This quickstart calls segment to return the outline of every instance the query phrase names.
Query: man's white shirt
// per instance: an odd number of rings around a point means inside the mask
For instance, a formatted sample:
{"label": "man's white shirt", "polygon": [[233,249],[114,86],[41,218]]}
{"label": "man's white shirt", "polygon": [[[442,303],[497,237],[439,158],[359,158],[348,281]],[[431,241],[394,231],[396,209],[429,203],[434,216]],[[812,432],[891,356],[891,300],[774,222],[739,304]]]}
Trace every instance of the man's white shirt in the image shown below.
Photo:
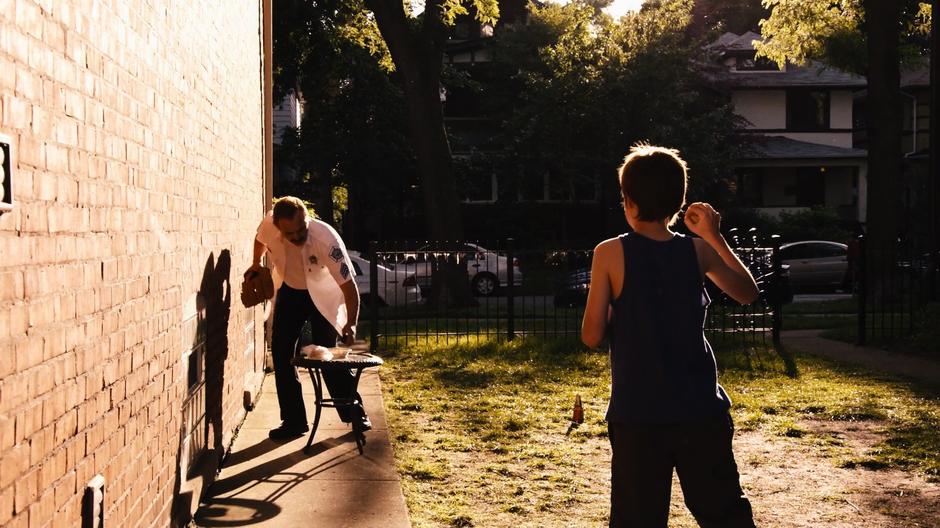
{"label": "man's white shirt", "polygon": [[[341,333],[348,319],[345,298],[339,286],[353,279],[354,275],[351,262],[345,245],[336,231],[329,225],[319,220],[307,217],[307,237],[305,243],[299,247],[299,256],[307,291],[319,312]],[[273,266],[272,274],[276,291],[282,285],[287,267],[287,255],[293,252],[296,259],[296,253],[287,249],[292,243],[284,238],[279,229],[274,225],[272,213],[269,212],[259,225],[256,237],[268,250]],[[297,265],[296,260],[292,265]]]}

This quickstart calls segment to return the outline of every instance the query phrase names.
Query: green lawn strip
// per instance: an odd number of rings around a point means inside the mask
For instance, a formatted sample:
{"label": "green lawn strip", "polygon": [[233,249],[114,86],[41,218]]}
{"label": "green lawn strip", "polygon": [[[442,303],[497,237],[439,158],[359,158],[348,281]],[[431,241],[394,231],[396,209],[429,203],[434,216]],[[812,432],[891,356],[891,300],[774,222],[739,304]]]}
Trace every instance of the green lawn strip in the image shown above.
{"label": "green lawn strip", "polygon": [[822,301],[817,301],[790,303],[783,306],[783,311],[784,315],[804,314],[837,314],[835,313],[851,314],[856,313],[858,308],[858,300],[854,297],[852,298]]}
{"label": "green lawn strip", "polygon": [[[569,526],[571,512],[578,512],[577,525],[599,525],[605,522],[608,505],[609,451],[603,417],[610,388],[607,352],[589,351],[575,341],[516,340],[512,342],[478,339],[444,342],[431,337],[387,351],[382,376],[391,435],[404,490],[414,526]],[[911,385],[811,357],[800,356],[785,362],[772,350],[734,346],[716,339],[722,382],[734,400],[733,411],[738,429],[755,429],[819,446],[819,452],[843,466],[890,467],[923,473],[932,479],[940,478],[940,437],[940,399]],[[837,440],[805,429],[806,419],[845,421],[873,420],[882,427],[887,439],[860,458],[850,456]],[[565,435],[575,393],[580,393],[585,404],[585,424]]]}
{"label": "green lawn strip", "polygon": [[857,317],[853,314],[812,314],[810,315],[785,315],[782,319],[782,330],[823,329],[828,329],[844,327],[850,325],[854,325]]}

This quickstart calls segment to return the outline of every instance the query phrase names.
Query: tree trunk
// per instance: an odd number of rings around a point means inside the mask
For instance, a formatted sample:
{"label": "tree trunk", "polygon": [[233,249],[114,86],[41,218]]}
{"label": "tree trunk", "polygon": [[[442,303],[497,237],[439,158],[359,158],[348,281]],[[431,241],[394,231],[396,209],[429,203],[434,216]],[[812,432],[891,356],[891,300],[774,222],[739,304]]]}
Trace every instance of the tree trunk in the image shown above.
{"label": "tree trunk", "polygon": [[459,204],[450,149],[444,126],[442,106],[439,96],[439,71],[437,75],[422,75],[416,83],[407,83],[405,93],[408,104],[409,125],[421,180],[421,184],[425,207],[427,231],[430,238],[438,240],[453,240],[462,237],[462,229]]}
{"label": "tree trunk", "polygon": [[329,166],[320,165],[312,174],[311,181],[313,202],[316,209],[316,215],[323,221],[335,227],[340,227],[334,225],[332,186],[332,177]]}
{"label": "tree trunk", "polygon": [[426,0],[422,25],[414,28],[404,11],[401,0],[366,0],[366,5],[373,13],[380,32],[389,49],[402,83],[408,106],[409,126],[417,160],[425,206],[427,230],[429,237],[440,240],[455,239],[463,235],[450,150],[443,122],[443,112],[440,97],[440,79],[446,35],[441,14],[441,0]]}
{"label": "tree trunk", "polygon": [[900,6],[899,2],[879,0],[865,0],[866,23],[868,54],[868,128],[869,139],[868,162],[867,234],[867,266],[870,291],[876,295],[881,291],[880,280],[889,269],[894,259],[895,241],[898,235],[897,216],[899,212],[898,181],[901,175],[901,102],[900,87],[899,34]]}

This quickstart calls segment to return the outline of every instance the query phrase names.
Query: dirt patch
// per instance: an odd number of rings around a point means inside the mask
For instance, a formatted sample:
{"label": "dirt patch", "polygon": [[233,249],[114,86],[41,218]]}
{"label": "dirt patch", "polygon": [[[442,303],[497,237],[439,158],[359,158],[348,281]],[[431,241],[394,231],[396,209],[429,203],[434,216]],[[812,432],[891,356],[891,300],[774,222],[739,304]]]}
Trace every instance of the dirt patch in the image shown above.
{"label": "dirt patch", "polygon": [[[804,421],[799,424],[809,432],[804,438],[771,437],[760,431],[738,433],[735,437],[735,450],[742,482],[754,508],[756,525],[761,526],[794,528],[799,527],[862,528],[933,527],[940,525],[940,484],[927,482],[923,477],[897,470],[876,470],[837,467],[846,457],[862,455],[882,440],[877,422],[838,422]],[[678,484],[674,482],[671,526],[697,526],[683,504]]]}

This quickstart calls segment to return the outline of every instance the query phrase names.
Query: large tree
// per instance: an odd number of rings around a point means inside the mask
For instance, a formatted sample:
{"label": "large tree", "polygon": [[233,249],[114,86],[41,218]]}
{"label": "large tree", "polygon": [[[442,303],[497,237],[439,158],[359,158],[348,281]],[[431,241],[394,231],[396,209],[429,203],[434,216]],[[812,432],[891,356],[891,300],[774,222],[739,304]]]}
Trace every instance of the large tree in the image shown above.
{"label": "large tree", "polygon": [[[450,29],[458,16],[471,14],[480,23],[494,24],[498,16],[497,0],[426,0],[422,13],[416,13],[401,0],[280,0],[275,19],[275,50],[276,74],[281,90],[305,84],[304,94],[308,99],[319,100],[311,91],[321,93],[334,86],[319,87],[319,81],[324,78],[323,66],[329,74],[338,67],[346,74],[354,74],[357,66],[344,68],[333,59],[364,49],[395,70],[393,76],[399,84],[404,104],[386,107],[391,116],[401,107],[409,131],[423,198],[427,234],[432,238],[450,239],[459,237],[462,233],[459,205],[455,187],[451,153],[444,127],[441,98],[441,77],[444,50]],[[361,65],[369,62],[362,56]],[[326,52],[325,59],[317,56]]]}
{"label": "large tree", "polygon": [[453,239],[463,235],[450,148],[444,126],[441,99],[441,76],[444,50],[449,30],[457,16],[471,13],[481,23],[495,24],[498,14],[497,0],[425,0],[423,12],[418,16],[413,15],[402,0],[365,0],[365,4],[371,11],[395,64],[407,104],[408,121],[421,179],[428,233],[434,239]]}
{"label": "large tree", "polygon": [[275,20],[275,79],[279,97],[292,89],[303,95],[306,107],[300,129],[286,132],[276,154],[279,167],[290,166],[298,174],[294,179],[278,178],[275,182],[276,194],[294,194],[313,202],[319,215],[330,221],[338,219],[333,215],[334,201],[339,206],[344,191],[353,214],[346,217],[344,237],[354,247],[364,249],[368,239],[401,235],[392,230],[397,225],[382,221],[381,212],[410,205],[399,192],[411,184],[408,179],[414,170],[413,154],[408,144],[401,91],[393,78],[392,65],[382,39],[362,4],[350,0],[315,2],[304,0],[279,0]]}
{"label": "large tree", "polygon": [[[928,4],[912,0],[764,0],[765,7],[772,10],[769,18],[760,24],[765,41],[757,45],[758,52],[782,64],[789,62],[800,64],[812,60],[823,60],[835,66],[866,75],[868,80],[867,107],[867,128],[869,136],[867,222],[869,244],[881,251],[889,251],[898,235],[898,182],[901,172],[901,117],[900,70],[903,59],[910,60],[924,52],[930,10]],[[871,266],[882,266],[887,259],[869,260]]]}

